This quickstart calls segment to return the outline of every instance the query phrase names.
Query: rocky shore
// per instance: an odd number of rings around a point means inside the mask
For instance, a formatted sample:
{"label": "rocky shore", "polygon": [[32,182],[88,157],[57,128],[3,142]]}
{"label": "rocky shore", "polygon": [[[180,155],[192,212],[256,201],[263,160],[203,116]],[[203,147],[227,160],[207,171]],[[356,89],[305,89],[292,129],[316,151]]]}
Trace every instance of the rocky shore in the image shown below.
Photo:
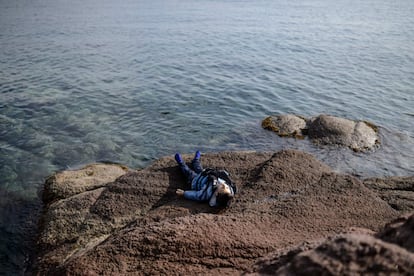
{"label": "rocky shore", "polygon": [[[163,157],[144,169],[134,170],[119,165],[103,164],[92,164],[80,170],[56,173],[46,181],[43,196],[45,206],[40,226],[39,252],[34,265],[36,275],[138,275],[156,274],[185,275],[206,274],[255,275],[315,274],[336,275],[370,273],[414,275],[414,200],[414,176],[364,179],[336,173],[309,154],[292,149],[273,153],[243,152],[229,152],[202,154],[203,166],[226,168],[240,189],[232,205],[226,210],[211,209],[208,205],[177,198],[175,190],[183,187],[185,181],[172,157]],[[192,156],[183,155],[188,162]]]}

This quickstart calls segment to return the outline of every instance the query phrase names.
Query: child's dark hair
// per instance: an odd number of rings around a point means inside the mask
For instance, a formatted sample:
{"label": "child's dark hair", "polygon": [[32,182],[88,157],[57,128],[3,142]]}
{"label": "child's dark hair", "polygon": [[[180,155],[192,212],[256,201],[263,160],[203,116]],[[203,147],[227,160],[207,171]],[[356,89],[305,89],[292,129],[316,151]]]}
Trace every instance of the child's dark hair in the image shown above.
{"label": "child's dark hair", "polygon": [[229,207],[233,198],[233,195],[225,193],[219,193],[216,198],[217,205],[221,207]]}

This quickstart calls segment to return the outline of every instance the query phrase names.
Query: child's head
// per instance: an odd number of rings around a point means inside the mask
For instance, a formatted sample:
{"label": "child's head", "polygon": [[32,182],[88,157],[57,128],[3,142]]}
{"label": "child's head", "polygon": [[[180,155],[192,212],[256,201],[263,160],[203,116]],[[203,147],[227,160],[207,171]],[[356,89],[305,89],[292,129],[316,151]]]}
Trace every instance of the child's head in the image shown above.
{"label": "child's head", "polygon": [[228,207],[230,205],[231,201],[233,198],[234,194],[230,186],[224,182],[219,182],[218,186],[217,187],[217,194],[216,199],[217,205],[224,207]]}

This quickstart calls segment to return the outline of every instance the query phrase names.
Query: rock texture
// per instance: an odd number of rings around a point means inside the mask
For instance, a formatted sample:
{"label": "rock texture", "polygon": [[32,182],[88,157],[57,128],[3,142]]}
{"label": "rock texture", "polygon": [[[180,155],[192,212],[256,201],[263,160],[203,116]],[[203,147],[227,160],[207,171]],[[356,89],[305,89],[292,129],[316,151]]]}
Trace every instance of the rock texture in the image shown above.
{"label": "rock texture", "polygon": [[303,138],[306,134],[315,144],[324,145],[336,145],[345,146],[357,151],[363,151],[371,149],[379,144],[378,128],[371,123],[363,121],[355,121],[328,115],[320,115],[314,118],[307,119],[302,116],[288,114],[286,115],[269,116],[262,121],[262,127],[275,132],[282,137],[290,137]]}
{"label": "rock texture", "polygon": [[313,119],[309,124],[309,129],[308,134],[310,139],[319,144],[334,144],[346,146],[356,151],[361,151],[373,148],[377,144],[379,143],[379,138],[376,129],[376,127],[371,124],[361,121],[354,121],[327,115],[321,115]]}
{"label": "rock texture", "polygon": [[412,181],[412,177],[396,177],[390,177],[386,179],[376,178],[370,178],[364,180],[364,185],[373,190],[384,200],[388,202],[394,209],[407,212],[414,209],[414,186]]}
{"label": "rock texture", "polygon": [[[386,242],[371,235],[365,234],[344,234],[337,236],[328,238],[314,248],[312,248],[316,243],[310,246],[302,246],[291,250],[286,253],[278,254],[262,259],[256,264],[257,273],[251,275],[345,275],[359,275],[363,274],[380,275],[413,275],[414,271],[414,254],[404,248],[394,244]],[[411,236],[414,232],[411,230]]]}
{"label": "rock texture", "polygon": [[388,224],[379,233],[371,233],[365,229],[355,229],[349,233],[332,236],[324,239],[304,243],[289,249],[283,249],[272,253],[265,257],[258,260],[254,266],[255,272],[248,275],[359,275],[363,274],[382,275],[414,275],[414,212],[409,215],[403,216]]}
{"label": "rock texture", "polygon": [[[253,265],[262,257],[307,241],[319,240],[342,232],[351,227],[360,227],[368,229],[363,232],[378,231],[387,222],[403,214],[381,198],[376,188],[367,188],[362,181],[352,176],[336,174],[327,166],[308,154],[292,150],[275,153],[236,152],[202,155],[203,166],[226,168],[238,185],[239,191],[232,205],[227,210],[211,209],[207,205],[175,197],[175,189],[184,187],[185,181],[172,157],[161,158],[145,169],[129,172],[104,184],[64,198],[54,198],[55,194],[47,194],[49,190],[45,190],[46,205],[39,241],[40,252],[35,266],[39,275],[74,274],[90,275],[167,274],[171,275],[190,274],[237,274],[263,271]],[[358,249],[359,239],[349,238],[343,246]],[[278,269],[288,264],[290,257],[279,265]],[[192,156],[184,154],[185,159],[190,160]],[[414,177],[407,181],[414,183]]]}
{"label": "rock texture", "polygon": [[377,237],[387,242],[399,245],[409,251],[414,253],[414,215],[410,215],[406,214],[408,215],[403,216],[387,224],[385,228],[377,234]]}
{"label": "rock texture", "polygon": [[262,127],[269,130],[276,132],[279,136],[284,137],[290,137],[303,138],[306,132],[307,120],[303,117],[291,114],[286,115],[270,116],[266,118],[262,121]]}
{"label": "rock texture", "polygon": [[56,173],[47,178],[44,187],[43,200],[46,204],[54,200],[63,199],[83,192],[101,187],[111,181],[124,174],[128,171],[128,168],[124,166],[116,164],[90,164],[79,170],[69,170]]}

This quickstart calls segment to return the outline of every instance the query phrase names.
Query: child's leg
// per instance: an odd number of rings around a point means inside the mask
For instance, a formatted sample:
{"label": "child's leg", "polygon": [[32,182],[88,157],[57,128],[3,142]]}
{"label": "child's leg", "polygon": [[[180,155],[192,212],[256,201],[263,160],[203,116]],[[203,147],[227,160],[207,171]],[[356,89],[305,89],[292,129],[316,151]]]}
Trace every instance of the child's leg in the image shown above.
{"label": "child's leg", "polygon": [[183,160],[180,154],[177,153],[175,156],[175,159],[179,166],[181,170],[187,179],[188,183],[191,183],[193,179],[197,174],[186,165],[186,164]]}
{"label": "child's leg", "polygon": [[200,151],[197,151],[195,155],[193,160],[192,161],[192,166],[194,170],[197,174],[202,172],[203,170],[203,168],[201,164],[201,156]]}
{"label": "child's leg", "polygon": [[181,170],[187,179],[188,183],[192,183],[191,182],[196,175],[197,177],[197,173],[196,173],[192,170],[184,163],[180,164],[179,165],[179,166]]}

